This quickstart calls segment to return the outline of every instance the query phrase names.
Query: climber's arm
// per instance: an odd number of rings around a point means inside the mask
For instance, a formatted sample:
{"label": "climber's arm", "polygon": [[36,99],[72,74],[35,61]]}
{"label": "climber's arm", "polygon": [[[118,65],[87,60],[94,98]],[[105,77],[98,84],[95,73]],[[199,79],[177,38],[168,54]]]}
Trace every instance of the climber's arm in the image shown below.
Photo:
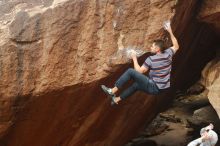
{"label": "climber's arm", "polygon": [[142,74],[148,71],[148,68],[143,65],[140,67],[140,65],[138,63],[136,55],[133,55],[132,58],[133,59],[134,69],[140,73],[142,73]]}
{"label": "climber's arm", "polygon": [[175,53],[179,48],[179,45],[177,40],[173,33],[172,28],[170,27],[168,27],[167,30],[169,32],[173,46],[171,47]]}

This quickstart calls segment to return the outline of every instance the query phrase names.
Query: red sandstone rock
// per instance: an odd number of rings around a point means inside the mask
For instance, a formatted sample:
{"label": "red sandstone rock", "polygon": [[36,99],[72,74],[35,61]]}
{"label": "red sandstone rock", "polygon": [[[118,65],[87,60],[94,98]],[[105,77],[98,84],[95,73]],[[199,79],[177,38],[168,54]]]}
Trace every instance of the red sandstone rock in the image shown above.
{"label": "red sandstone rock", "polygon": [[[146,115],[146,109],[150,108],[149,103],[147,98],[141,107],[139,101],[134,104],[129,104],[120,110],[121,106],[116,110],[112,109],[104,94],[100,91],[99,86],[103,81],[101,80],[109,75],[109,71],[114,68],[114,64],[109,65],[109,59],[118,49],[117,42],[120,33],[125,35],[124,46],[132,45],[139,45],[148,48],[150,42],[161,28],[163,21],[167,19],[171,14],[170,8],[174,5],[174,1],[164,2],[161,0],[151,2],[143,0],[139,1],[128,0],[126,1],[72,1],[68,0],[64,1],[25,1],[18,0],[1,3],[1,39],[0,43],[1,47],[1,76],[0,80],[1,110],[0,117],[1,135],[7,134],[3,140],[6,144],[14,146],[18,144],[23,146],[46,145],[44,146],[65,145],[101,145],[110,144],[119,145],[127,140],[129,134],[123,134],[136,129],[144,117],[136,118],[136,115]],[[109,81],[104,83],[109,85],[113,85],[113,79],[108,79]],[[132,127],[125,123],[127,122],[132,123]],[[120,137],[121,141],[116,140]],[[13,124],[13,128],[9,127]]]}
{"label": "red sandstone rock", "polygon": [[[87,145],[96,146],[121,146],[138,131],[146,120],[150,121],[158,111],[158,108],[167,103],[171,97],[167,95],[166,96],[154,97],[139,93],[133,96],[116,107],[111,107],[109,101],[101,91],[99,85],[103,83],[112,86],[115,80],[127,66],[123,67],[117,64],[128,63],[118,59],[119,62],[110,62],[111,58],[118,50],[118,41],[120,34],[124,34],[126,38],[122,41],[124,46],[137,46],[148,50],[152,40],[163,35],[162,25],[164,20],[166,20],[172,16],[172,8],[175,4],[176,0],[155,0],[151,1],[141,0],[96,1],[82,0],[70,1],[72,0],[29,1],[13,0],[5,3],[1,3],[0,16],[1,25],[0,38],[0,44],[1,48],[0,57],[0,102],[1,108],[0,117],[1,143],[10,146],[40,146],[83,146]],[[175,26],[183,26],[178,29],[178,34],[185,32],[186,24],[190,23],[190,12],[192,12],[196,1],[192,0],[188,4],[183,6],[189,9],[184,9],[180,6],[181,9],[174,22]]]}

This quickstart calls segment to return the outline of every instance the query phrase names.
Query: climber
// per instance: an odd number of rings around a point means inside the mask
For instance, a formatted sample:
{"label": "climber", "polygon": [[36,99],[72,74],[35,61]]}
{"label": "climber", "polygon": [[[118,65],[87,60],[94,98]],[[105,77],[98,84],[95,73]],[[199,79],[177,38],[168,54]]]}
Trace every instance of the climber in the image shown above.
{"label": "climber", "polygon": [[[147,57],[145,61],[142,66],[139,65],[137,59],[136,53],[132,51],[131,58],[133,61],[134,69],[130,68],[123,74],[121,76],[116,82],[114,87],[113,88],[109,88],[104,85],[101,85],[102,90],[109,96],[111,97],[111,103],[112,105],[117,104],[122,100],[126,99],[127,97],[131,95],[138,90],[148,93],[153,94],[158,94],[162,91],[169,88],[170,86],[170,76],[172,60],[172,57],[179,48],[179,46],[178,42],[173,33],[170,25],[169,25],[165,27],[165,31],[166,29],[170,35],[173,46],[167,49],[164,48],[164,44],[163,40],[157,40],[153,41],[151,48],[151,53],[155,54],[154,55]],[[135,82],[123,92],[119,95],[121,96],[116,97],[116,92],[120,89],[121,89],[124,84],[130,80],[131,79]],[[144,73],[148,72],[149,70],[149,77],[144,75]]]}
{"label": "climber", "polygon": [[188,146],[199,146],[197,145],[202,146],[215,146],[218,140],[218,136],[212,129],[214,128],[213,124],[211,124],[207,126],[206,127],[201,129],[200,132],[201,137],[195,140],[194,140],[187,145]]}

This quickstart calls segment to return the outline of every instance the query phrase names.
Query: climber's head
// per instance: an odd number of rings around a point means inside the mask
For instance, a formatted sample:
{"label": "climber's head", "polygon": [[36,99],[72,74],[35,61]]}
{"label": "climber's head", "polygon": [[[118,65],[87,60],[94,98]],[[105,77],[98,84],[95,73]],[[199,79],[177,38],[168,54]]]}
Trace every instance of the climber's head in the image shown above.
{"label": "climber's head", "polygon": [[163,53],[164,51],[164,47],[165,49],[164,45],[164,41],[162,40],[154,40],[152,45],[151,48],[151,52],[154,53]]}

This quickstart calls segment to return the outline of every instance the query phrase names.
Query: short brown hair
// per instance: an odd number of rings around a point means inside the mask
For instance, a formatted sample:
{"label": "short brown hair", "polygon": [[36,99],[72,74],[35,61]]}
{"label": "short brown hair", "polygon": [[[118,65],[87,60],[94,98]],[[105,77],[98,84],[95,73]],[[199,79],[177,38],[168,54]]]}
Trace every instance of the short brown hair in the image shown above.
{"label": "short brown hair", "polygon": [[165,48],[165,45],[163,40],[159,39],[158,40],[154,40],[153,42],[156,46],[160,48],[161,52],[164,52]]}

